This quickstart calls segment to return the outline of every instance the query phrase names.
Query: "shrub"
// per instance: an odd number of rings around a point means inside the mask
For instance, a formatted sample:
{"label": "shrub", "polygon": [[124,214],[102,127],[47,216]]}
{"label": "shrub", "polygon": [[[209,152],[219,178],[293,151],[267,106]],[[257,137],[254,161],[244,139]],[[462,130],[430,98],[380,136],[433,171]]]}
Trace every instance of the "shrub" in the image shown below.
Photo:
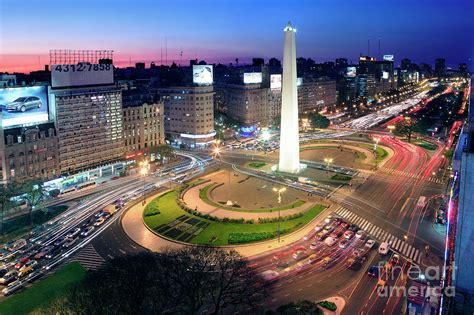
{"label": "shrub", "polygon": [[228,239],[228,243],[231,244],[239,244],[253,242],[270,239],[274,236],[274,234],[270,232],[259,232],[257,233],[230,233]]}
{"label": "shrub", "polygon": [[60,190],[58,189],[54,189],[49,192],[49,196],[53,198],[57,197],[60,193]]}
{"label": "shrub", "polygon": [[332,302],[326,301],[322,301],[318,303],[318,305],[324,308],[333,312],[335,312],[337,308],[336,304]]}

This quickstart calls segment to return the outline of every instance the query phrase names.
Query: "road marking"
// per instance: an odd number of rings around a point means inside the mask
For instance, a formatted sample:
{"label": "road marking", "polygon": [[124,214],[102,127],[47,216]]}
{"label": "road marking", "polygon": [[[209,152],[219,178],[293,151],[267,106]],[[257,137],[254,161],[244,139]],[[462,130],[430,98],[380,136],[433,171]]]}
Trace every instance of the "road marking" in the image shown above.
{"label": "road marking", "polygon": [[414,259],[412,260],[417,262],[419,257],[418,258],[419,252],[418,248],[417,250],[416,248],[415,254],[413,258]]}
{"label": "road marking", "polygon": [[410,254],[407,256],[411,258],[415,251],[415,248],[413,247],[411,247]]}
{"label": "road marking", "polygon": [[405,252],[408,246],[408,244],[407,243],[403,243],[403,246],[401,251],[404,256],[405,254]]}
{"label": "road marking", "polygon": [[398,246],[400,242],[400,241],[397,237],[393,246],[396,250],[398,250]]}

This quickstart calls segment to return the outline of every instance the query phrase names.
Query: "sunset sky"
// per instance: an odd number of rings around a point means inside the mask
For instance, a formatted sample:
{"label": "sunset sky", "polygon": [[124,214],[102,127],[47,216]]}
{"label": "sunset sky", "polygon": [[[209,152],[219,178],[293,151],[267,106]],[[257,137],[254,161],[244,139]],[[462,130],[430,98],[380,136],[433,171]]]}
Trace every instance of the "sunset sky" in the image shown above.
{"label": "sunset sky", "polygon": [[247,62],[253,57],[282,57],[283,26],[290,20],[297,28],[297,55],[312,58],[318,62],[343,57],[356,61],[360,53],[367,54],[367,39],[371,39],[371,54],[377,54],[379,38],[381,42],[381,54],[394,54],[397,65],[402,58],[407,57],[416,62],[427,62],[433,64],[436,57],[446,57],[448,65],[457,67],[459,62],[467,62],[472,66],[474,17],[474,0],[394,0],[390,1],[360,0],[301,0],[283,1],[221,0],[217,1],[205,0],[132,0],[73,0],[0,0],[0,71],[29,71],[43,68],[49,61],[49,49],[114,49],[114,64],[123,66],[140,61],[160,63],[162,48],[164,64],[167,41],[168,62],[181,62],[180,51],[183,51],[182,62],[187,65],[190,59],[199,58],[211,62],[230,63],[237,57],[241,62]]}

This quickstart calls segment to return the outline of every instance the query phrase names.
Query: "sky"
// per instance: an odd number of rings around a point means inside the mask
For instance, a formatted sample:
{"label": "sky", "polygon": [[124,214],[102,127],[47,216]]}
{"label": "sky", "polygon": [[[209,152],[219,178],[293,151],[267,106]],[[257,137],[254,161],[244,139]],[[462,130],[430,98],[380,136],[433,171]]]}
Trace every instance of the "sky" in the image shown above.
{"label": "sky", "polygon": [[[114,65],[125,66],[139,62],[171,63],[188,64],[190,59],[199,58],[211,63],[229,63],[238,58],[240,63],[250,62],[252,57],[282,57],[283,29],[289,20],[297,29],[297,55],[321,62],[343,57],[356,62],[360,54],[367,54],[370,38],[370,53],[380,58],[382,54],[394,54],[396,64],[406,57],[417,63],[422,62],[433,64],[435,58],[445,57],[449,66],[457,67],[459,62],[467,62],[473,69],[474,43],[474,0],[301,0],[69,0],[0,0],[0,71],[29,71],[43,68],[49,61],[49,49],[81,49],[114,50]],[[380,56],[377,51],[380,40]]]}

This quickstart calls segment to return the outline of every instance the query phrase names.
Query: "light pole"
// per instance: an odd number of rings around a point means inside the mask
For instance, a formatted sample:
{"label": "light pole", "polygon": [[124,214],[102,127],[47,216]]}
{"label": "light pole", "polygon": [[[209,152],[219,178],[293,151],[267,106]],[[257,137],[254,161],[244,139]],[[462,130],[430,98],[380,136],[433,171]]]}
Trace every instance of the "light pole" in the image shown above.
{"label": "light pole", "polygon": [[375,137],[373,138],[374,144],[374,154],[375,158],[374,156],[375,162],[375,169],[377,169],[377,146],[380,141],[380,138],[379,137]]}
{"label": "light pole", "polygon": [[142,175],[143,183],[143,198],[142,205],[145,205],[146,203],[145,193],[146,183],[145,178],[148,173],[148,167],[149,165],[147,160],[145,160],[140,163],[141,166],[140,173]]}
{"label": "light pole", "polygon": [[286,191],[286,187],[285,187],[278,189],[275,186],[272,190],[278,194],[278,198],[277,198],[279,206],[278,207],[278,242],[280,242],[280,215],[281,193],[282,193]]}
{"label": "light pole", "polygon": [[[219,142],[217,142],[217,144],[213,150],[215,158],[219,160],[220,165],[222,166],[222,159],[220,154],[221,152],[221,148],[217,145],[219,145]],[[231,206],[233,205],[230,194],[230,181],[231,170],[229,170],[228,173],[228,201],[227,199],[226,205]]]}
{"label": "light pole", "polygon": [[329,177],[329,167],[332,162],[333,162],[333,158],[324,158],[324,162],[326,163],[326,171]]}

